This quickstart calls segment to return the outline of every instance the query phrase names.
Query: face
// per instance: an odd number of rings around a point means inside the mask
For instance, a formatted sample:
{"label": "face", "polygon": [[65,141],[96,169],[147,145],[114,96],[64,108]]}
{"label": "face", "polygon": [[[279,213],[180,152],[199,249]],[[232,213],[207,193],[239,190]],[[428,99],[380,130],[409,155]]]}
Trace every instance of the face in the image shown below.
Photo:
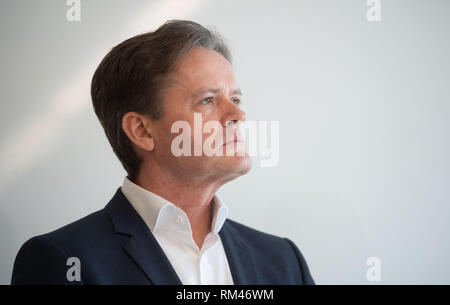
{"label": "face", "polygon": [[[251,159],[245,151],[245,146],[239,128],[246,117],[245,112],[240,107],[241,94],[235,79],[231,65],[225,58],[215,51],[203,48],[194,48],[182,59],[170,75],[171,85],[164,94],[164,115],[156,121],[152,122],[152,131],[154,139],[154,149],[151,153],[154,160],[178,177],[184,177],[192,179],[218,179],[226,182],[246,173],[251,169]],[[172,125],[178,121],[187,122],[190,128],[190,134],[183,133],[190,137],[190,147],[188,141],[184,141],[180,146],[188,144],[190,156],[175,156],[173,152],[172,143],[176,138],[180,139],[180,132],[171,132]],[[204,129],[206,125],[216,127]],[[206,150],[216,152],[207,154]]]}

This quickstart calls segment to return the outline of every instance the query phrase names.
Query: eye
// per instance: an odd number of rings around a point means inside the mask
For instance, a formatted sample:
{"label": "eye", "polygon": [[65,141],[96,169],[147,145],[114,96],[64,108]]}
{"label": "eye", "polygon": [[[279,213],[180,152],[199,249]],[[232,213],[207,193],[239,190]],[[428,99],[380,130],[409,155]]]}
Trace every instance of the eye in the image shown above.
{"label": "eye", "polygon": [[241,100],[237,98],[233,99],[232,98],[233,103],[237,104],[235,105],[240,105],[241,104]]}
{"label": "eye", "polygon": [[207,97],[209,98],[205,98],[200,101],[200,103],[204,104],[205,105],[210,103],[211,101],[212,103],[212,97]]}

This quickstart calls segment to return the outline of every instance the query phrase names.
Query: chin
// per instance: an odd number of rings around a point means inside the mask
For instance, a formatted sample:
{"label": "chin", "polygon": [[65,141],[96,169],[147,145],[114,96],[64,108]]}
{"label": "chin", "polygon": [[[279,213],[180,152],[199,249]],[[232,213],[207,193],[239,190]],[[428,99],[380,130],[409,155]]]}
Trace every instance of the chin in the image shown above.
{"label": "chin", "polygon": [[249,172],[251,170],[252,164],[252,160],[247,154],[244,156],[233,156],[221,157],[221,158],[223,162],[221,162],[221,167],[226,171],[232,173],[236,173],[236,176],[240,176],[245,174]]}

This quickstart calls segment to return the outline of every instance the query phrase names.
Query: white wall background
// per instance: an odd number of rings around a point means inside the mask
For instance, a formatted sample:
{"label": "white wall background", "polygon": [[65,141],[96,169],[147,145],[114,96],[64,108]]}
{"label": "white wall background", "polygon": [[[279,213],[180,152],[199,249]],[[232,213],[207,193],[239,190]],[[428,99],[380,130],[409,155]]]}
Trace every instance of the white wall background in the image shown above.
{"label": "white wall background", "polygon": [[251,173],[226,185],[219,193],[230,209],[230,217],[262,231],[290,238],[301,248],[317,284],[372,284],[366,280],[366,258],[376,255],[381,261],[381,284],[450,283],[450,238],[449,233],[450,199],[450,86],[449,0],[381,0],[381,22],[368,22],[366,18],[368,7],[365,0],[253,1],[141,1],[81,0],[81,22],[68,22],[66,1],[1,1],[0,18],[1,60],[0,85],[1,106],[0,118],[0,283],[9,284],[14,259],[21,244],[30,237],[50,231],[104,207],[121,183],[125,173],[112,151],[92,108],[89,93],[90,78],[97,65],[110,48],[125,39],[145,31],[152,31],[169,18],[191,19],[207,26],[215,26],[227,39],[233,50],[235,73],[244,93],[245,108],[248,120],[278,120],[280,124],[280,161],[277,167],[261,168],[256,157]]}

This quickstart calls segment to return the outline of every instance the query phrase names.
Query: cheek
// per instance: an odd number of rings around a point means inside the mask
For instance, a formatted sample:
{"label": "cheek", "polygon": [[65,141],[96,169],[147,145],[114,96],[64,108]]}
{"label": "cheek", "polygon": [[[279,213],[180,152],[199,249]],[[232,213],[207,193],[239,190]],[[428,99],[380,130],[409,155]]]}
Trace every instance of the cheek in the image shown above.
{"label": "cheek", "polygon": [[170,144],[172,140],[177,134],[178,133],[172,133],[171,130],[172,122],[167,119],[169,118],[165,117],[159,120],[154,132],[155,132],[155,143],[157,151],[159,151],[163,153],[167,153],[167,149],[170,149]]}
{"label": "cheek", "polygon": [[[189,138],[191,147],[194,145],[194,123],[193,119],[186,116],[179,116],[177,117],[165,118],[164,122],[158,130],[158,134],[157,143],[159,147],[158,153],[166,156],[164,157],[171,157],[167,154],[172,154],[172,143],[178,143],[177,150],[180,145],[183,149],[187,146],[189,146]],[[182,146],[180,143],[180,139],[182,139]],[[192,149],[188,148],[191,152],[192,154]]]}
{"label": "cheek", "polygon": [[[162,154],[171,152],[172,141],[184,133],[183,139],[190,134],[189,139],[190,138],[191,155],[200,154],[204,153],[202,147],[205,140],[209,137],[218,138],[219,143],[213,142],[211,146],[215,148],[219,145],[222,146],[226,134],[221,125],[219,119],[212,115],[205,115],[205,113],[182,109],[175,110],[171,109],[170,113],[166,113],[160,120],[156,134],[156,144]],[[211,126],[205,128],[205,124],[210,121],[214,121],[213,128]],[[184,145],[189,144],[183,141]]]}

